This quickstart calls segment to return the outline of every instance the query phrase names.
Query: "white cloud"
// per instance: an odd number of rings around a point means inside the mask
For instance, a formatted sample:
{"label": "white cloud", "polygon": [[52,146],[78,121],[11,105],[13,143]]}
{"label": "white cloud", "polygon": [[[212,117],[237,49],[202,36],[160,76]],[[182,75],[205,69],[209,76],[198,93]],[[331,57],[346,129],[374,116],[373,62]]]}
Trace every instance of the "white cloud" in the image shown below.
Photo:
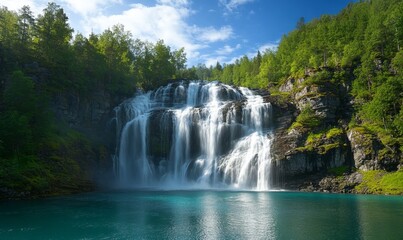
{"label": "white cloud", "polygon": [[273,51],[277,50],[279,43],[280,42],[277,42],[273,43],[267,43],[259,47],[258,49],[260,52],[264,52],[265,50],[269,50]]}
{"label": "white cloud", "polygon": [[233,31],[231,26],[225,26],[218,29],[217,29],[213,27],[203,28],[196,30],[196,32],[200,32],[200,35],[197,37],[203,41],[212,42],[214,42],[221,41],[229,39],[233,34]]}
{"label": "white cloud", "polygon": [[168,45],[173,45],[173,47],[185,47],[189,50],[194,50],[195,46],[191,43],[191,40],[186,31],[189,28],[182,19],[188,16],[189,12],[186,8],[177,8],[167,5],[157,5],[152,7],[148,7],[141,4],[133,4],[130,9],[116,15],[101,15],[90,18],[85,26],[94,28],[99,32],[116,24],[122,24],[133,34],[134,38],[138,38],[154,42],[162,38]]}
{"label": "white cloud", "polygon": [[70,9],[74,12],[79,14],[85,17],[91,14],[97,14],[101,12],[104,7],[110,6],[113,4],[120,4],[123,2],[120,0],[61,0],[62,4],[63,3]]}
{"label": "white cloud", "polygon": [[3,0],[0,2],[0,6],[5,6],[10,10],[17,11],[21,9],[24,5],[30,6],[31,11],[32,11],[35,16],[41,13],[43,9],[47,6],[47,0]]}
{"label": "white cloud", "polygon": [[238,6],[251,2],[255,1],[253,0],[220,0],[220,3],[225,7],[227,11],[231,12],[235,10]]}
{"label": "white cloud", "polygon": [[241,46],[242,45],[238,44],[234,47],[232,47],[228,45],[226,45],[222,48],[219,49],[215,52],[219,55],[227,55],[232,53],[236,50],[240,48]]}
{"label": "white cloud", "polygon": [[165,5],[178,7],[182,7],[187,6],[189,5],[189,1],[187,0],[157,0],[157,4],[158,3],[161,5]]}
{"label": "white cloud", "polygon": [[[192,26],[186,22],[186,18],[193,14],[193,12],[188,1],[184,0],[159,0],[155,6],[146,6],[142,4],[132,4],[129,9],[114,15],[107,15],[106,13],[90,16],[83,22],[84,32],[88,34],[92,31],[96,32],[100,32],[117,24],[123,24],[126,30],[130,31],[134,37],[152,42],[163,39],[166,44],[176,49],[184,47],[190,64],[194,64],[191,59],[196,60],[200,55],[199,50],[208,48],[208,44],[219,41],[225,40],[231,37],[233,33],[232,27],[226,26],[220,28]],[[107,1],[114,1],[112,0],[104,0]]]}
{"label": "white cloud", "polygon": [[216,65],[218,61],[221,65],[226,62],[226,57],[222,56],[218,56],[214,57],[206,57],[205,60],[205,64],[207,67],[214,66],[212,67],[216,66]]}

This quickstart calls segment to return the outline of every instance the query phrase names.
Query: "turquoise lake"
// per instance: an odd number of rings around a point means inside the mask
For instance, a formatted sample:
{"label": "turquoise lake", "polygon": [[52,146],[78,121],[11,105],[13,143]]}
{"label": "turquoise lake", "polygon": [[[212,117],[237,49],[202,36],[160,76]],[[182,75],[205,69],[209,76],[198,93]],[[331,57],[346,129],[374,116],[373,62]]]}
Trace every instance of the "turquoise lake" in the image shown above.
{"label": "turquoise lake", "polygon": [[0,239],[403,239],[403,196],[379,196],[284,192],[247,192],[225,191],[156,191],[100,192],[38,200],[0,201]]}

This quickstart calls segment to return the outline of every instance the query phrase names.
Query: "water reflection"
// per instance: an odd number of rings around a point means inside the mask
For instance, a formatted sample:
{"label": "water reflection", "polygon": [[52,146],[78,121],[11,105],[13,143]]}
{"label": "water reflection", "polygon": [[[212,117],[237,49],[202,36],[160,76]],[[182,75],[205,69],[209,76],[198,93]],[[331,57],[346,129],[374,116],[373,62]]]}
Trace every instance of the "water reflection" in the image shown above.
{"label": "water reflection", "polygon": [[8,202],[0,202],[0,239],[399,239],[403,234],[402,224],[403,214],[403,197],[397,197],[277,192],[262,193],[256,192],[177,191],[176,191],[146,191],[142,192],[99,193],[54,199],[30,201]]}
{"label": "water reflection", "polygon": [[[403,207],[402,203],[403,197],[401,196],[394,196],[387,198],[383,196],[369,196],[371,197],[357,199],[357,211],[359,218],[360,223],[359,225],[362,239],[402,239],[403,235],[402,226],[403,228]],[[382,202],[382,208],[379,208],[379,202]]]}

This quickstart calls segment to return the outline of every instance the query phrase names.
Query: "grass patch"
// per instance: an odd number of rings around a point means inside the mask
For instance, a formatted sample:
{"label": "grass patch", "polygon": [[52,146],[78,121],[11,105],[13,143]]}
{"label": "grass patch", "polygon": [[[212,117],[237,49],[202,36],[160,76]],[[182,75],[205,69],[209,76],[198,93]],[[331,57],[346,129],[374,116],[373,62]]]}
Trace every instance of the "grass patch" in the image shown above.
{"label": "grass patch", "polygon": [[390,195],[403,195],[403,171],[399,171],[391,173],[385,171],[377,170],[371,171],[362,171],[363,176],[363,180],[361,184],[360,184],[355,188],[358,193],[383,194]]}

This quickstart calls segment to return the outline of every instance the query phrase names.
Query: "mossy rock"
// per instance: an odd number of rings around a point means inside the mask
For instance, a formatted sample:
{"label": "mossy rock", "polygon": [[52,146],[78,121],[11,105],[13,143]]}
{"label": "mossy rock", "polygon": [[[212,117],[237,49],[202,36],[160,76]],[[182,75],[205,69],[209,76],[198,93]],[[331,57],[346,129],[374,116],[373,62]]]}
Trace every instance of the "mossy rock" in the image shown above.
{"label": "mossy rock", "polygon": [[329,151],[333,149],[341,147],[340,143],[331,143],[333,144],[328,144],[319,146],[318,148],[318,152],[321,154],[325,154]]}
{"label": "mossy rock", "polygon": [[326,138],[329,139],[337,137],[339,137],[344,134],[344,131],[340,128],[335,128],[337,127],[333,128],[332,128],[326,132]]}

